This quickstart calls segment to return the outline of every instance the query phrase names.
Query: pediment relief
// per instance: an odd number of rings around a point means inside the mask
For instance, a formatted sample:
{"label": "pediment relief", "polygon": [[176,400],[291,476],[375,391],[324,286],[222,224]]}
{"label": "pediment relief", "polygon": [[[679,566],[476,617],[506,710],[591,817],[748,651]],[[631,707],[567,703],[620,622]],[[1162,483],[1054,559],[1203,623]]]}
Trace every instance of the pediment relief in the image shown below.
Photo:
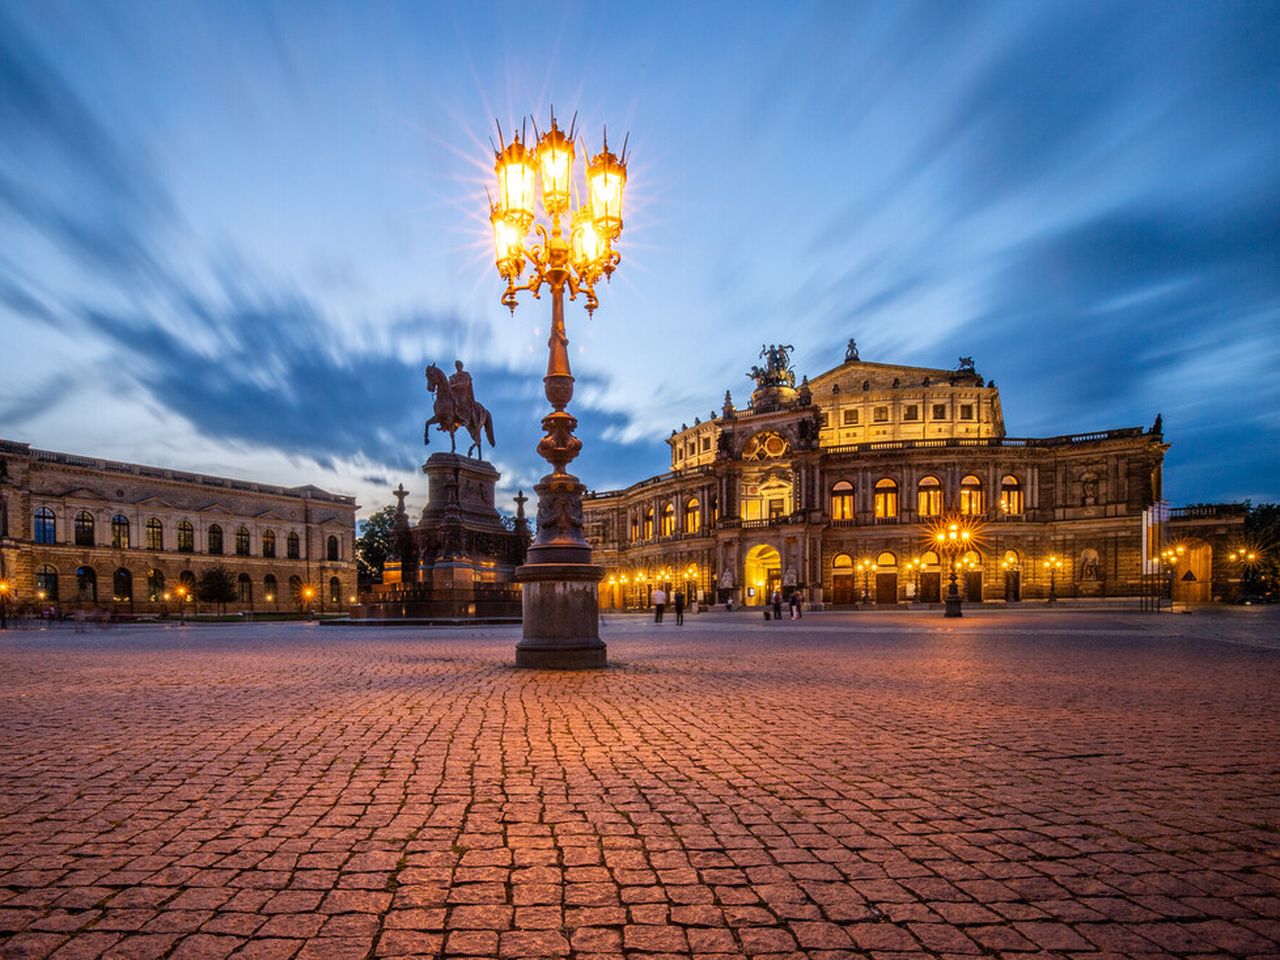
{"label": "pediment relief", "polygon": [[745,460],[759,461],[777,459],[787,455],[790,451],[791,445],[788,439],[776,431],[762,431],[749,438],[744,445],[741,457]]}

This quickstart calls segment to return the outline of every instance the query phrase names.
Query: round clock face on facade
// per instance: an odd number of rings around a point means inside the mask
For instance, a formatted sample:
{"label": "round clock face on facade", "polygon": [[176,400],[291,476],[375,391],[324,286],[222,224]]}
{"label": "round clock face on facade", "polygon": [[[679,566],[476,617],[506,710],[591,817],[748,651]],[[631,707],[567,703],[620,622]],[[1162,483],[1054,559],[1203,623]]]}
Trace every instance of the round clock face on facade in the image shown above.
{"label": "round clock face on facade", "polygon": [[785,438],[774,432],[763,432],[751,437],[744,448],[743,455],[743,460],[763,460],[780,458],[788,452],[789,444]]}

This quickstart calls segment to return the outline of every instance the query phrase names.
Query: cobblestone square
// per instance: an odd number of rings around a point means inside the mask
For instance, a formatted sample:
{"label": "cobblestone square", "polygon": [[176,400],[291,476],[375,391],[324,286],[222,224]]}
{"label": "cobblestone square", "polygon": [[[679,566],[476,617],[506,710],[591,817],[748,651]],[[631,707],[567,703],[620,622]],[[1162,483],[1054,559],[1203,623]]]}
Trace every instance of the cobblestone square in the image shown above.
{"label": "cobblestone square", "polygon": [[1192,615],[972,610],[960,621],[903,613],[822,614],[768,624],[747,613],[690,615],[684,627],[631,615],[605,618],[611,669],[582,675],[517,671],[510,665],[519,628],[389,629],[295,624],[10,631],[0,636],[0,947],[3,957],[531,957],[1280,956],[1280,618],[1256,607]]}

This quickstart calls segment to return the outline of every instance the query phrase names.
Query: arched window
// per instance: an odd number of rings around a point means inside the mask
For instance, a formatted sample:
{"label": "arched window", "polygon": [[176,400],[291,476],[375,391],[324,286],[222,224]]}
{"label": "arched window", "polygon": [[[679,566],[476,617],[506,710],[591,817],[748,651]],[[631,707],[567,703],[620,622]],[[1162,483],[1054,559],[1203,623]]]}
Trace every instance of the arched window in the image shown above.
{"label": "arched window", "polygon": [[208,553],[212,555],[221,555],[224,549],[222,528],[217,524],[211,524],[208,529],[207,535],[208,547]]}
{"label": "arched window", "polygon": [[248,556],[250,553],[250,532],[246,527],[242,526],[236,531],[236,538],[235,549],[236,555],[243,556]]}
{"label": "arched window", "polygon": [[650,540],[654,538],[654,511],[652,507],[647,507],[644,512],[643,531],[643,539]]}
{"label": "arched window", "polygon": [[78,599],[83,602],[97,602],[96,571],[91,566],[82,566],[76,569]]}
{"label": "arched window", "polygon": [[264,584],[264,597],[267,602],[275,602],[278,597],[278,581],[274,575],[269,574],[264,577],[263,586]]}
{"label": "arched window", "polygon": [[982,485],[978,477],[971,475],[962,478],[960,490],[960,512],[964,515],[977,516],[983,513]]}
{"label": "arched window", "polygon": [[917,512],[920,517],[940,517],[943,511],[942,489],[939,479],[933,476],[927,476],[919,480]]}
{"label": "arched window", "polygon": [[675,532],[675,510],[674,506],[671,502],[667,502],[662,508],[661,527],[661,535],[664,537],[672,536]]}
{"label": "arched window", "polygon": [[45,505],[36,510],[34,514],[33,537],[35,544],[52,544],[56,542],[56,517],[54,511]]}
{"label": "arched window", "polygon": [[152,602],[157,602],[164,599],[165,585],[165,579],[163,574],[157,570],[153,569],[149,571],[147,582],[147,588],[148,600]]}
{"label": "arched window", "polygon": [[296,532],[289,532],[287,539],[287,559],[300,559],[300,542],[299,537]]}
{"label": "arched window", "polygon": [[196,579],[194,573],[189,570],[183,570],[179,576],[179,584],[189,592],[194,590],[196,583]]}
{"label": "arched window", "polygon": [[939,565],[939,558],[937,553],[931,550],[924,552],[921,556],[921,565],[925,567],[933,567]]}
{"label": "arched window", "polygon": [[245,573],[241,573],[237,578],[238,594],[239,603],[252,604],[252,584],[249,575]]}
{"label": "arched window", "polygon": [[692,498],[685,504],[684,523],[684,528],[687,533],[696,533],[700,531],[701,523],[700,504],[697,498]]}
{"label": "arched window", "polygon": [[884,551],[878,555],[876,563],[877,567],[895,567],[897,564],[896,556],[892,552]]}
{"label": "arched window", "polygon": [[116,570],[113,579],[113,599],[118,602],[131,600],[133,584],[132,573],[123,567]]}
{"label": "arched window", "polygon": [[327,559],[330,561],[337,561],[340,559],[339,550],[339,541],[336,536],[330,535],[327,539]]}
{"label": "arched window", "polygon": [[329,581],[329,602],[336,605],[341,605],[341,584],[339,578],[333,576]]}
{"label": "arched window", "polygon": [[56,601],[58,597],[58,575],[56,570],[52,565],[44,564],[37,570],[35,578],[37,593],[40,599]]}
{"label": "arched window", "polygon": [[898,484],[890,478],[883,478],[876,482],[874,493],[874,516],[878,519],[890,519],[898,517]]}
{"label": "arched window", "polygon": [[1018,478],[1012,475],[1005,475],[1001,481],[1000,504],[1001,513],[1007,515],[1022,515],[1025,509],[1023,488]]}
{"label": "arched window", "polygon": [[276,555],[276,538],[273,531],[267,529],[262,536],[262,554],[264,558],[274,558]]}
{"label": "arched window", "polygon": [[194,532],[194,528],[191,522],[187,520],[181,520],[178,525],[178,551],[190,553],[194,551],[195,547]]}
{"label": "arched window", "polygon": [[640,522],[638,514],[632,513],[630,516],[630,542],[637,542],[640,538]]}
{"label": "arched window", "polygon": [[855,516],[854,498],[855,492],[853,485],[849,482],[841,480],[834,484],[831,490],[831,520],[853,520]]}
{"label": "arched window", "polygon": [[294,602],[299,602],[302,598],[303,584],[301,578],[295,575],[290,577],[288,582],[289,592],[289,599]]}
{"label": "arched window", "polygon": [[152,517],[148,520],[146,526],[146,548],[149,550],[163,550],[163,526],[161,521],[157,518]]}
{"label": "arched window", "polygon": [[130,522],[123,514],[118,514],[112,517],[112,547],[118,549],[128,549],[130,545]]}
{"label": "arched window", "polygon": [[94,546],[95,541],[94,528],[94,516],[88,511],[81,511],[75,516],[74,527],[75,546]]}
{"label": "arched window", "polygon": [[834,571],[852,570],[853,564],[851,556],[847,554],[839,554],[834,557],[832,564]]}

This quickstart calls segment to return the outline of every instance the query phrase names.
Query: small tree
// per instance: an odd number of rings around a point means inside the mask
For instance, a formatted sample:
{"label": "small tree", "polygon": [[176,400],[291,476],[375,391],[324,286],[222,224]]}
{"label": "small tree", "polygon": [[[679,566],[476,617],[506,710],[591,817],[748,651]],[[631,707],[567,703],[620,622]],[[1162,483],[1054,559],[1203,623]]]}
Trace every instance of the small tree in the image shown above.
{"label": "small tree", "polygon": [[226,604],[237,599],[237,584],[234,575],[224,567],[220,565],[204,570],[198,579],[195,590],[196,596],[202,602],[219,604],[225,614]]}
{"label": "small tree", "polygon": [[394,506],[389,505],[382,508],[357,524],[359,533],[356,545],[358,577],[364,583],[381,583],[385,564],[392,553],[392,530],[396,511]]}

